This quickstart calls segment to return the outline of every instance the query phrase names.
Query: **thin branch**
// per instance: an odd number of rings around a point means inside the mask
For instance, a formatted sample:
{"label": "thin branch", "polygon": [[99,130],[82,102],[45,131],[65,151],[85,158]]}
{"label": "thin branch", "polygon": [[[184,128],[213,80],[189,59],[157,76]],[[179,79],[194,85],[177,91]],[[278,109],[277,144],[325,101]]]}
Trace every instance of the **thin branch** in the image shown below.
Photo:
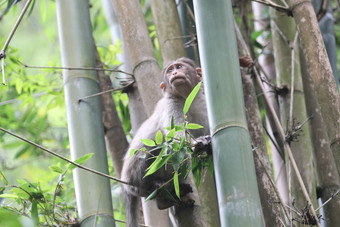
{"label": "thin branch", "polygon": [[0,127],[0,130],[13,136],[34,146],[56,157],[57,157],[82,169],[93,173],[116,181],[125,184],[130,185],[132,184],[123,181],[117,178],[111,176],[107,174],[102,173],[98,171],[84,166],[70,160],[62,156],[57,153],[50,150],[25,138],[21,136],[11,132],[5,129]]}
{"label": "thin branch", "polygon": [[123,86],[118,88],[114,88],[104,91],[94,94],[80,98],[77,101],[78,103],[86,99],[97,96],[108,93],[113,91],[122,90],[127,87],[131,86],[135,81],[136,80],[132,80],[132,81]]}
{"label": "thin branch", "polygon": [[319,10],[317,14],[317,20],[319,21],[324,17],[327,12],[329,4],[329,0],[322,0],[322,2]]}
{"label": "thin branch", "polygon": [[283,40],[284,40],[288,47],[289,45],[290,47],[290,42],[289,40],[283,33],[274,20],[272,22],[273,27],[274,27],[277,31],[280,35]]}
{"label": "thin branch", "polygon": [[1,62],[2,76],[2,83],[4,86],[8,86],[7,85],[5,81],[5,75],[4,62],[4,58],[1,58]]}
{"label": "thin branch", "polygon": [[289,117],[288,128],[293,130],[293,110],[294,94],[295,72],[295,53],[297,41],[298,36],[298,32],[296,31],[295,37],[294,39],[293,46],[291,52],[291,87],[290,102],[289,113]]}
{"label": "thin branch", "polygon": [[338,191],[331,195],[332,196],[319,207],[316,209],[316,211],[320,209],[324,206],[329,202],[336,196],[340,193],[340,190],[338,190]]}
{"label": "thin branch", "polygon": [[84,70],[101,71],[105,71],[121,73],[126,74],[134,78],[134,75],[130,73],[120,70],[116,68],[112,69],[99,68],[83,67],[61,67],[55,66],[57,67],[49,66],[33,66],[25,64],[22,62],[18,60],[17,60],[20,64],[27,68],[45,69],[49,69],[66,70]]}
{"label": "thin branch", "polygon": [[11,32],[6,41],[1,51],[0,52],[0,59],[6,57],[6,51],[12,38],[13,38],[14,34],[20,23],[29,6],[32,1],[33,0],[28,0],[25,5],[15,24],[11,31]]}
{"label": "thin branch", "polygon": [[277,10],[278,11],[286,13],[287,15],[291,15],[291,13],[292,13],[290,8],[288,7],[282,6],[275,3],[269,0],[252,0],[252,1],[260,3],[271,7]]}

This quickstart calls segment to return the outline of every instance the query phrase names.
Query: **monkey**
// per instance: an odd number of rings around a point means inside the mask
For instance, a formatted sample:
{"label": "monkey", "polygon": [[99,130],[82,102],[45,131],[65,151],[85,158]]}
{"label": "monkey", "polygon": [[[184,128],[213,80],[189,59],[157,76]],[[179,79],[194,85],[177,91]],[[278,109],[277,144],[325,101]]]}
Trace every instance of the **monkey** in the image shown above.
{"label": "monkey", "polygon": [[[152,192],[173,177],[173,169],[169,168],[161,168],[151,175],[144,178],[147,169],[153,161],[141,151],[139,149],[144,146],[140,139],[154,139],[156,134],[159,130],[166,135],[165,127],[170,126],[172,117],[174,122],[177,126],[184,121],[183,107],[186,99],[195,86],[202,80],[201,68],[197,66],[193,60],[183,57],[171,62],[165,66],[161,73],[163,80],[160,86],[163,92],[163,96],[158,102],[153,113],[140,127],[134,136],[124,160],[122,171],[122,180],[129,183],[131,185],[124,185],[124,189],[126,217],[128,227],[134,227],[138,225],[138,209],[139,197],[146,197]],[[211,143],[209,133],[209,126],[207,114],[206,105],[203,89],[200,89],[187,113],[187,121],[190,122],[200,124],[203,128],[190,131],[193,137],[196,138],[196,144],[193,150],[198,150],[207,149],[211,151]],[[181,199],[186,200],[187,204],[191,204],[196,203],[195,196],[186,196],[193,192],[190,180],[181,179],[180,184],[181,198]],[[177,204],[161,196],[156,196],[157,205],[159,209],[165,209]],[[250,56],[239,58],[241,67],[250,67],[252,63]],[[136,154],[130,157],[130,149],[137,149]],[[173,188],[168,190],[174,194]],[[153,154],[158,155],[159,151]]]}
{"label": "monkey", "polygon": [[[187,97],[193,89],[202,79],[201,69],[191,59],[185,58],[179,58],[165,66],[161,73],[163,77],[163,81],[160,86],[163,92],[163,97],[158,102],[152,115],[140,126],[130,144],[128,151],[125,156],[122,171],[122,180],[127,182],[132,185],[124,185],[127,226],[132,227],[137,226],[139,197],[146,197],[153,191],[173,177],[172,168],[162,168],[151,175],[144,178],[147,168],[153,161],[144,156],[144,152],[138,151],[130,158],[130,149],[139,149],[145,146],[140,139],[154,139],[156,134],[160,130],[163,134],[167,134],[164,128],[170,126],[172,117],[174,122],[177,126],[184,121],[183,107]],[[202,88],[196,96],[187,114],[187,121],[199,124],[203,126],[203,128],[190,131],[194,138],[209,134],[209,130],[205,100]],[[157,204],[159,209],[165,209],[173,205],[169,200],[156,195]],[[181,179],[180,184],[181,192],[184,195],[192,193],[191,183]],[[191,205],[193,201],[189,195],[187,203]]]}

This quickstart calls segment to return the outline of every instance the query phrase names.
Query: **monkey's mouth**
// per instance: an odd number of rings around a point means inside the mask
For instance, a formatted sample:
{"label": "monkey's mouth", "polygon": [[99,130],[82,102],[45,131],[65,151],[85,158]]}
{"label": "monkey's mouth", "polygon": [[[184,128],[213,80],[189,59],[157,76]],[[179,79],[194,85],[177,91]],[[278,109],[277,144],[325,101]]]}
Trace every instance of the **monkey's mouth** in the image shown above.
{"label": "monkey's mouth", "polygon": [[185,76],[180,75],[176,75],[178,76],[175,76],[170,79],[170,81],[171,85],[174,81],[179,80],[185,80],[186,79]]}

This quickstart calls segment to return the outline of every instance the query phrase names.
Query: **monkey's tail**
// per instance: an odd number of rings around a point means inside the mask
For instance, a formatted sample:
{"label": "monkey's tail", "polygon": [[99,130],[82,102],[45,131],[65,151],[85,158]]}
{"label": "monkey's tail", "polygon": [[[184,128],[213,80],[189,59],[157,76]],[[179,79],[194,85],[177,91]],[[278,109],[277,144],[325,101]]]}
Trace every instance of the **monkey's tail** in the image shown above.
{"label": "monkey's tail", "polygon": [[128,227],[138,227],[139,215],[139,197],[133,195],[127,192],[124,193],[125,207],[126,225]]}

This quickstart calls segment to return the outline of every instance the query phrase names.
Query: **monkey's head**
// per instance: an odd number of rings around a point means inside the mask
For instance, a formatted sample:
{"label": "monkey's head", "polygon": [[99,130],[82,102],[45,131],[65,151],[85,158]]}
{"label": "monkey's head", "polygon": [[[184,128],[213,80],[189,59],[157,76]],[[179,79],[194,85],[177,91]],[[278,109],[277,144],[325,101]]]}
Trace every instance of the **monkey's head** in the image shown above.
{"label": "monkey's head", "polygon": [[186,99],[194,87],[201,81],[202,77],[201,68],[197,67],[194,61],[188,58],[183,57],[169,63],[162,71],[163,81],[160,86],[164,93],[165,93]]}

